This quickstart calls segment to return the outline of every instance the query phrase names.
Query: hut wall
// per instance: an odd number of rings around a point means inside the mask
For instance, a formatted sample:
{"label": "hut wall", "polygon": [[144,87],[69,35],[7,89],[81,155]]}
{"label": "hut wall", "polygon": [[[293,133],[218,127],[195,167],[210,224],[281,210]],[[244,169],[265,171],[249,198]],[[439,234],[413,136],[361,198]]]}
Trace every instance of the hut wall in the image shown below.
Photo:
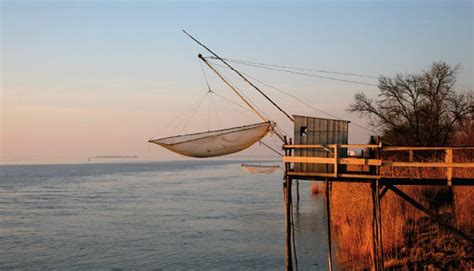
{"label": "hut wall", "polygon": [[[348,127],[349,121],[301,116],[294,115],[295,122],[294,125],[294,144],[308,145],[315,144],[320,144],[324,145],[331,144],[348,144]],[[323,172],[321,173],[332,172],[334,170],[332,165],[311,164],[294,163],[294,171],[305,172]],[[295,149],[294,156],[313,157],[333,157],[333,154],[320,149]],[[339,149],[339,157],[347,157],[347,149]]]}

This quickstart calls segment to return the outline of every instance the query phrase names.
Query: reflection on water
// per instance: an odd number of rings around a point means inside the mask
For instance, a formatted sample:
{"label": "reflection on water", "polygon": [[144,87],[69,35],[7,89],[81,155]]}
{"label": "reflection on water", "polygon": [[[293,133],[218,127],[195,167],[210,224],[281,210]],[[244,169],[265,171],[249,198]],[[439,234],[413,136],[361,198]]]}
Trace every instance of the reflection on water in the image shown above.
{"label": "reflection on water", "polygon": [[[281,178],[278,174],[268,175],[248,175],[240,169],[240,161],[218,161],[201,160],[158,163],[59,165],[27,166],[0,166],[0,269],[16,268],[21,269],[150,269],[155,268],[172,269],[282,269],[284,265],[284,216],[281,186]],[[327,269],[323,200],[309,196],[309,188],[305,183],[301,188],[301,199],[295,214],[297,248],[301,270]]]}

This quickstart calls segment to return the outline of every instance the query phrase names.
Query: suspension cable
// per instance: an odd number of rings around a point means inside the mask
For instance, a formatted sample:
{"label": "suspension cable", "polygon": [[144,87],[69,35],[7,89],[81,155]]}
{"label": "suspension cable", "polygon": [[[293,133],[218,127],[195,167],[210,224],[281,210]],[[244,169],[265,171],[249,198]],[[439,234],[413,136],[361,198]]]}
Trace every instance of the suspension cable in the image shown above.
{"label": "suspension cable", "polygon": [[217,70],[208,63],[208,61],[203,58],[202,55],[198,55],[198,56],[211,70],[215,72],[222,81],[230,88],[247,104],[262,120],[267,121],[267,119],[251,104],[248,100],[243,97],[241,93],[224,78]]}
{"label": "suspension cable", "polygon": [[294,71],[288,69],[278,68],[263,66],[252,64],[243,64],[250,66],[267,70],[284,72],[289,73],[305,76],[313,77],[323,79],[337,81],[361,85],[372,86],[377,86],[377,84],[375,84],[364,82],[352,80],[343,79],[332,77],[323,76],[309,73]]}
{"label": "suspension cable", "polygon": [[[360,77],[374,79],[378,79],[379,77],[371,75],[358,74],[354,73],[341,72],[324,70],[318,69],[312,69],[295,67],[280,65],[271,64],[267,64],[259,62],[255,62],[240,60],[226,58],[222,58],[228,62],[232,62],[237,64],[248,65],[252,64],[253,65],[266,66],[271,67],[288,69],[292,70],[311,71],[323,73],[334,74],[348,76]],[[212,56],[208,57],[210,58],[215,59],[218,59]]]}
{"label": "suspension cable", "polygon": [[259,143],[263,145],[275,153],[282,157],[285,156],[279,152],[272,147],[265,143],[261,140],[259,140]]}
{"label": "suspension cable", "polygon": [[[294,95],[288,92],[264,82],[246,73],[241,72],[244,74],[248,77],[253,79],[254,80],[267,87],[278,91],[290,97],[291,97],[302,104],[314,110],[322,113],[336,119],[337,120],[343,120],[342,118],[338,116],[325,111],[318,108],[308,103]],[[352,121],[349,123],[360,128],[366,131],[377,134],[378,133],[373,130],[369,129],[362,125]],[[225,66],[215,63],[212,64],[220,67],[224,67],[225,69]]]}

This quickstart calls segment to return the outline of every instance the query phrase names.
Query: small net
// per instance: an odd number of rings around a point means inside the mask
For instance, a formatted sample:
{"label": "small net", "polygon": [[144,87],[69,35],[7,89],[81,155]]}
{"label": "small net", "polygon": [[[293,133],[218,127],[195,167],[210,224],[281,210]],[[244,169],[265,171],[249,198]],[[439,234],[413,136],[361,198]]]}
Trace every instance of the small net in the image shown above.
{"label": "small net", "polygon": [[265,136],[269,132],[272,130],[275,124],[270,121],[266,122],[231,128],[205,132],[169,137],[158,139],[153,139],[149,141],[176,153],[186,156],[200,158],[221,156],[241,151],[251,146]]}
{"label": "small net", "polygon": [[268,165],[264,165],[246,164],[242,164],[241,167],[247,172],[253,174],[270,174],[275,172],[279,167],[278,165],[274,166]]}

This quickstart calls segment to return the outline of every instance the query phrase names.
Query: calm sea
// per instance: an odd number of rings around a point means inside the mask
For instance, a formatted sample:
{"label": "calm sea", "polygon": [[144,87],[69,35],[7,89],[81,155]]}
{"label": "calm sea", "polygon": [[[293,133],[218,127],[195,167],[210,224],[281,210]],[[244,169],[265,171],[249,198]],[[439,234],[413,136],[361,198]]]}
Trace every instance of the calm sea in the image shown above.
{"label": "calm sea", "polygon": [[[169,162],[144,163],[0,166],[0,269],[44,269],[69,270],[102,269],[226,270],[280,270],[284,268],[284,207],[282,197],[282,172],[269,175],[250,175],[240,168],[241,161],[224,161],[197,160]],[[308,182],[301,185],[301,200],[295,207],[296,241],[300,270],[312,270],[327,269],[327,249],[323,197],[310,195]]]}

